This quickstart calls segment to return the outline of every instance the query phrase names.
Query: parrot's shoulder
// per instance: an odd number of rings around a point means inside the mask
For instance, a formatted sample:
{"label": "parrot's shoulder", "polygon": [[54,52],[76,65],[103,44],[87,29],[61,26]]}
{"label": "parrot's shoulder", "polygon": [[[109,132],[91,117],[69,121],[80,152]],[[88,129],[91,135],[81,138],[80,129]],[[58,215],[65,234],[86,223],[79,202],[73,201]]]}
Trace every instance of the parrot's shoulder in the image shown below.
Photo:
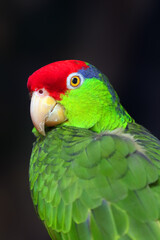
{"label": "parrot's shoulder", "polygon": [[128,124],[127,129],[126,127],[125,133],[130,134],[134,139],[138,145],[139,146],[143,149],[145,155],[146,154],[155,164],[157,161],[157,165],[160,166],[160,140],[157,138],[152,134],[147,129],[140,125],[135,123],[130,123],[132,124]]}

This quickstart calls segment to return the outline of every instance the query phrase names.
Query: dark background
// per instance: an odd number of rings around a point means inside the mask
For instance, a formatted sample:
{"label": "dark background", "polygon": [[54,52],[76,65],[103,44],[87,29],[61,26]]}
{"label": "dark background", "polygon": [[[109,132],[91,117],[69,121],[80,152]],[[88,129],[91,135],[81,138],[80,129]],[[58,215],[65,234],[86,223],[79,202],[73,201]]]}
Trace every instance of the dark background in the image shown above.
{"label": "dark background", "polygon": [[29,161],[32,145],[34,138],[31,133],[32,125],[29,112],[29,99],[26,84],[28,76],[34,71],[44,65],[54,61],[68,59],[78,59],[87,61],[98,67],[103,72],[107,75],[121,98],[121,102],[138,123],[142,124],[147,128],[155,135],[160,138],[160,42],[160,0],[141,0],[81,1],[71,0],[67,1],[57,0],[16,0],[12,1],[6,0],[0,0],[0,54],[1,108],[1,149],[2,153],[1,157],[0,180],[0,240],[29,240],[41,239],[45,240],[49,239],[48,235],[46,231],[35,213],[30,196],[28,180],[28,169]]}

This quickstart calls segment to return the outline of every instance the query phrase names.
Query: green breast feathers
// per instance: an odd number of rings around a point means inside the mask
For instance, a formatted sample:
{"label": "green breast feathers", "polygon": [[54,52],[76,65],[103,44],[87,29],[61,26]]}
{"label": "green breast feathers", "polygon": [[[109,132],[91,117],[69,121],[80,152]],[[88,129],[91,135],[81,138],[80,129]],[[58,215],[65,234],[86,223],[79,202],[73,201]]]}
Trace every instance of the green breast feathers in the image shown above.
{"label": "green breast feathers", "polygon": [[[132,239],[141,240],[160,239],[160,229],[158,220],[160,216],[160,188],[158,180],[159,179],[160,157],[157,152],[160,151],[160,145],[159,141],[143,128],[135,124],[131,124],[128,129],[123,132],[119,131],[107,132],[98,134],[89,130],[70,127],[62,127],[56,128],[47,132],[46,137],[40,136],[38,137],[33,149],[30,165],[30,182],[33,201],[39,215],[41,219],[44,223],[53,239],[94,240]],[[136,137],[140,135],[140,140]]]}

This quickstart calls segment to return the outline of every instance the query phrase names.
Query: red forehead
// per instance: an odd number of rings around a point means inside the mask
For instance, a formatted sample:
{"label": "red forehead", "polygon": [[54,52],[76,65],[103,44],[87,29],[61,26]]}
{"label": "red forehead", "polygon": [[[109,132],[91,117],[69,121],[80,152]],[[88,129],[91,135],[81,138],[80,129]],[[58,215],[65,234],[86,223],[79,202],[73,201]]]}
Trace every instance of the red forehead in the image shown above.
{"label": "red forehead", "polygon": [[60,94],[64,93],[67,89],[66,82],[67,76],[73,72],[77,72],[79,70],[83,68],[88,68],[88,67],[85,62],[76,60],[67,60],[63,61],[60,61],[49,64],[43,67],[36,71],[29,77],[28,81],[27,86],[30,92],[37,90],[35,89],[45,88],[50,94],[52,96],[57,99],[59,99],[60,95]]}

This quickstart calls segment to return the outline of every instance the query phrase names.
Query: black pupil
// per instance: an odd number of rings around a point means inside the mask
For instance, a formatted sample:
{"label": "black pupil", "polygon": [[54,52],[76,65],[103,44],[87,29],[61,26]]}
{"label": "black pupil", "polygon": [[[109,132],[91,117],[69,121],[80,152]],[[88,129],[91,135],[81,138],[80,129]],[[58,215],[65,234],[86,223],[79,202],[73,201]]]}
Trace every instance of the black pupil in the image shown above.
{"label": "black pupil", "polygon": [[73,85],[74,84],[77,84],[78,80],[75,76],[72,80]]}

